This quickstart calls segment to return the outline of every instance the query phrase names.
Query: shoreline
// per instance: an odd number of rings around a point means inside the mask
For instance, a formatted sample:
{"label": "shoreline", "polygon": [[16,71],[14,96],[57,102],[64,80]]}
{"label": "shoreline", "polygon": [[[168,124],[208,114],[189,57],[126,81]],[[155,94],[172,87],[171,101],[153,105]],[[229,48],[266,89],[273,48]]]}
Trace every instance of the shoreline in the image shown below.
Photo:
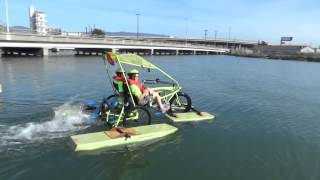
{"label": "shoreline", "polygon": [[230,53],[229,55],[233,56],[242,57],[256,58],[267,59],[281,60],[298,61],[316,62],[320,62],[320,55],[310,54],[297,54],[293,55],[285,54],[266,54],[248,53],[249,54],[243,53]]}

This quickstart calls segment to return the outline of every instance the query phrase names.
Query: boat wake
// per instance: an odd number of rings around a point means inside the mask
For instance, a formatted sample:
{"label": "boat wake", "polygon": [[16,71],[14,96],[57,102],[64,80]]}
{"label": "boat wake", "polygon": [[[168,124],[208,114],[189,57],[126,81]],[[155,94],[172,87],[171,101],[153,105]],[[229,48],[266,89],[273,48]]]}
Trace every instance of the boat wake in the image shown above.
{"label": "boat wake", "polygon": [[38,122],[31,122],[24,124],[11,125],[11,126],[4,125],[0,125],[0,146],[10,145],[15,144],[21,144],[39,142],[43,142],[49,139],[53,139],[58,138],[67,137],[75,133],[75,132],[89,127],[88,122],[90,117],[86,114],[82,113],[78,105],[72,103],[74,102],[68,102],[58,107],[53,109],[54,115],[52,119],[48,121]]}

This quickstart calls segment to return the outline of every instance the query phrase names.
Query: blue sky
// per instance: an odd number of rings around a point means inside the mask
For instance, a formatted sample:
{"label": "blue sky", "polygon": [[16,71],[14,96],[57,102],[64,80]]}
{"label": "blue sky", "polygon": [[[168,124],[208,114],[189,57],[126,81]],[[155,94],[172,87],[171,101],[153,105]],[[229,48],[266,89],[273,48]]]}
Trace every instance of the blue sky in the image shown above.
{"label": "blue sky", "polygon": [[[74,32],[85,31],[85,27],[91,25],[112,32],[121,31],[136,32],[136,13],[140,13],[140,32],[163,34],[183,37],[187,36],[198,37],[204,37],[204,29],[208,29],[208,37],[214,37],[214,32],[216,29],[218,38],[227,38],[230,28],[230,37],[235,39],[264,40],[271,43],[279,43],[280,36],[293,36],[294,40],[291,44],[307,44],[316,47],[320,46],[320,1],[312,0],[263,0],[166,0],[75,0],[8,0],[9,8],[9,19],[10,25],[19,25],[28,26],[29,22],[28,17],[28,8],[31,4],[38,10],[44,11],[47,15],[47,24],[51,27],[59,27],[65,30]],[[0,22],[5,23],[5,0],[0,0]]]}

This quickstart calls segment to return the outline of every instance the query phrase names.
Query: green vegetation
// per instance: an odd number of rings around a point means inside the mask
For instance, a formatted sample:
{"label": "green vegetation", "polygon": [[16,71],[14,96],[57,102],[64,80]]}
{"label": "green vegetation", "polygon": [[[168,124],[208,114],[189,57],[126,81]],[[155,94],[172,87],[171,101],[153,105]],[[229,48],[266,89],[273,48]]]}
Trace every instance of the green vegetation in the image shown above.
{"label": "green vegetation", "polygon": [[100,29],[96,28],[92,30],[91,34],[97,36],[105,36],[106,33],[104,33],[106,32]]}
{"label": "green vegetation", "polygon": [[5,31],[6,27],[5,25],[0,22],[0,32]]}

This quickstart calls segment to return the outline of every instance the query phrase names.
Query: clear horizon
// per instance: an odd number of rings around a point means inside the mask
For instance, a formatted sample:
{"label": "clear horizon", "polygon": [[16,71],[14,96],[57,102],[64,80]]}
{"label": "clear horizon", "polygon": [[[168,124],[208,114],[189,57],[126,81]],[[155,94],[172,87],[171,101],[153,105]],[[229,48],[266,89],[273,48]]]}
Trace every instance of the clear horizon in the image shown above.
{"label": "clear horizon", "polygon": [[[33,6],[38,10],[44,11],[47,15],[47,23],[48,27],[56,27],[71,32],[85,31],[85,28],[89,26],[99,28],[111,32],[136,32],[137,24],[137,18],[136,14],[139,13],[140,20],[139,27],[141,33],[161,34],[182,37],[188,36],[195,37],[204,37],[204,30],[207,29],[207,38],[214,38],[216,32],[218,38],[225,38],[261,41],[265,41],[272,44],[279,44],[280,37],[285,36],[291,36],[294,38],[291,44],[310,45],[314,47],[319,47],[320,43],[320,26],[317,22],[320,11],[320,3],[314,0],[299,1],[297,0],[290,1],[286,0],[254,1],[235,0],[229,1],[216,0],[212,1],[206,0],[178,0],[174,1],[164,0],[159,0],[149,1],[145,0],[131,1],[127,0],[114,2],[114,1],[107,2],[99,1],[70,0],[66,2],[59,0],[54,1],[26,0],[22,2],[17,0],[8,0],[9,24],[11,26],[19,25],[29,27],[28,10],[29,6]],[[6,23],[5,8],[5,0],[0,0],[0,23]]]}

